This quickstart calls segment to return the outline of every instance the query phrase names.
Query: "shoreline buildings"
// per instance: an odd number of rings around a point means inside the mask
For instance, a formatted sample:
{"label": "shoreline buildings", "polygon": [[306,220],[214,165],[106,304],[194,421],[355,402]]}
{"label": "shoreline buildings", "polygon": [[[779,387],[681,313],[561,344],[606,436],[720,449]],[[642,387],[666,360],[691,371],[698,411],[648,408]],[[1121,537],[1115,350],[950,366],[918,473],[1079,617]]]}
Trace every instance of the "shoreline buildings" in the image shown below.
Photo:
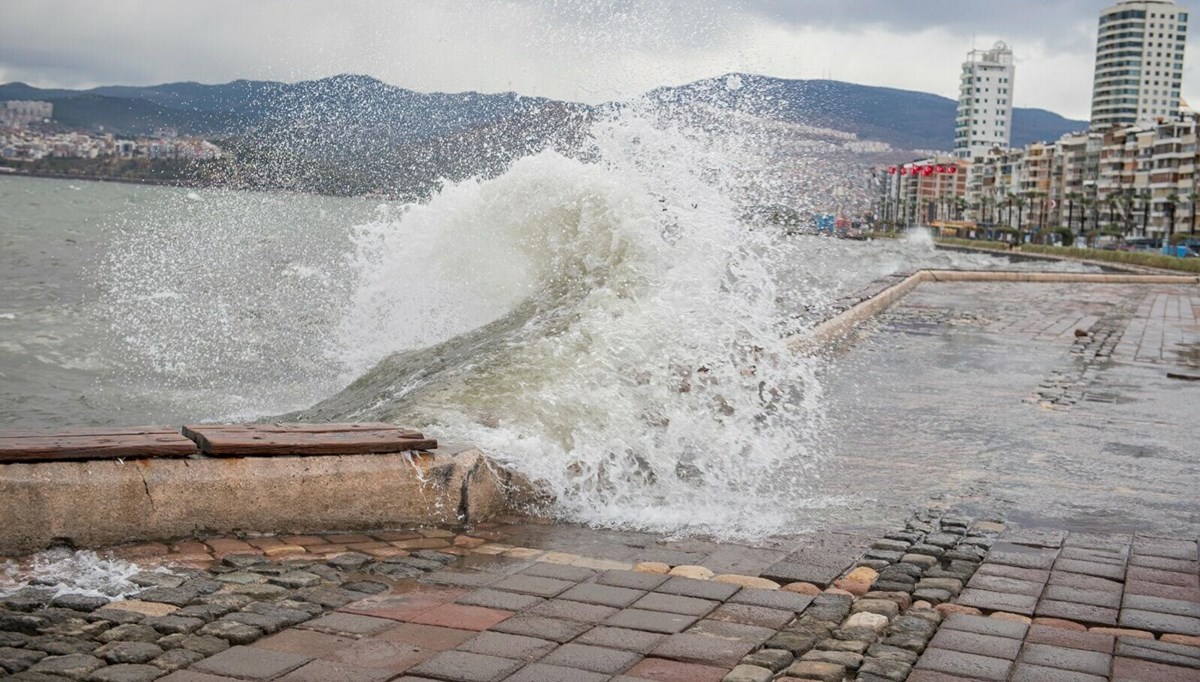
{"label": "shoreline buildings", "polygon": [[[939,184],[932,200],[919,186],[929,181],[922,175],[895,172],[885,186],[888,193],[884,214],[926,224],[968,219],[985,230],[1017,230],[1029,236],[1069,229],[1072,234],[1097,233],[1161,239],[1171,235],[1199,231],[1197,212],[1200,208],[1200,116],[1181,101],[1180,92],[1188,26],[1188,12],[1172,0],[1124,0],[1100,12],[1090,130],[1016,148],[1001,143],[972,145],[962,136],[965,87],[961,97],[955,156],[916,161],[917,166],[957,164],[957,174],[967,181]],[[1011,86],[1007,103],[1011,110]]]}
{"label": "shoreline buildings", "polygon": [[1011,143],[1012,111],[1012,92],[1015,69],[1012,50],[1003,42],[998,42],[989,50],[972,50],[962,68],[956,123],[955,144],[955,157],[969,159],[985,153],[995,146],[1009,147]]}

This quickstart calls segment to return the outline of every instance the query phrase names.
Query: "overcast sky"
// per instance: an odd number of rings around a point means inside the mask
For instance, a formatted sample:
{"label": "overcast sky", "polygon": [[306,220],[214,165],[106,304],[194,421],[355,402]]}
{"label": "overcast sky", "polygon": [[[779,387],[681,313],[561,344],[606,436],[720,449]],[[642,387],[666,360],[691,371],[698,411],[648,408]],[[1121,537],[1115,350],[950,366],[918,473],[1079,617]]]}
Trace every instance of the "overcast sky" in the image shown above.
{"label": "overcast sky", "polygon": [[[969,49],[1003,40],[1014,46],[1018,65],[1014,99],[1017,106],[1046,108],[1073,118],[1088,118],[1097,15],[1111,0],[579,0],[65,0],[0,0],[0,82],[24,81],[37,86],[84,87],[106,84],[149,84],[185,80],[215,83],[241,78],[295,81],[350,72],[368,74],[396,85],[422,91],[509,91],[592,103],[629,96],[659,85],[678,84],[737,70],[790,78],[827,78],[956,96],[960,63]],[[1183,93],[1189,101],[1200,102],[1194,55],[1188,54]],[[1196,10],[1200,0],[1180,0],[1180,4]]]}

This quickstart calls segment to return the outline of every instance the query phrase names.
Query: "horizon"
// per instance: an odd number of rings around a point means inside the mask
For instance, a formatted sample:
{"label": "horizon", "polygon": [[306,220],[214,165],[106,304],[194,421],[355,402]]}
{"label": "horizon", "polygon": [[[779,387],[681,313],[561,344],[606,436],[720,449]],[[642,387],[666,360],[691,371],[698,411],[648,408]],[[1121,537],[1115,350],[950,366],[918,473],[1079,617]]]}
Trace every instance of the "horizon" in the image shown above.
{"label": "horizon", "polygon": [[[892,3],[870,0],[851,8],[816,0],[707,0],[697,3],[667,2],[648,7],[613,1],[558,0],[463,1],[429,7],[415,3],[361,0],[333,9],[319,3],[270,0],[249,5],[223,0],[188,6],[133,0],[116,7],[71,0],[8,0],[0,35],[0,82],[20,81],[42,88],[84,89],[116,83],[138,86],[176,82],[222,83],[237,79],[295,82],[348,73],[363,74],[415,92],[505,92],[592,104],[625,99],[660,85],[682,84],[730,72],[798,80],[828,80],[957,97],[959,68],[970,50],[1002,40],[1014,47],[1017,61],[1014,106],[1047,110],[1077,121],[1089,118],[1098,14],[1111,0],[1069,0],[1049,6],[1030,0],[1014,0],[1001,7],[979,7],[966,16],[949,0]],[[1194,68],[1185,65],[1183,99],[1200,102]],[[1180,6],[1196,10],[1200,0],[1180,0]],[[130,40],[129,25],[140,27]]]}
{"label": "horizon", "polygon": [[[241,78],[212,82],[193,80],[171,80],[148,84],[110,83],[84,88],[50,87],[36,85],[23,81],[0,82],[0,87],[23,86],[46,91],[73,91],[81,94],[108,88],[155,88],[174,85],[197,85],[211,87],[218,87],[240,82],[275,83],[290,85],[331,80],[343,77],[368,78],[393,88],[426,95],[442,94],[446,95],[475,94],[494,96],[509,95],[590,106],[609,104],[624,100],[609,100],[604,102],[592,103],[534,95],[515,90],[495,91],[473,90],[418,90],[393,83],[369,74],[344,72],[321,77],[286,80]],[[734,75],[785,81],[814,82],[830,82],[874,89],[882,89],[933,96],[952,101],[955,99],[939,93],[886,86],[873,85],[831,78],[787,78],[756,73],[732,71],[679,83],[665,83],[649,88],[636,97],[664,88],[677,88]],[[1015,106],[1017,110],[1040,111],[1057,115],[1069,121],[1087,123],[1086,118],[1076,119],[1054,110],[1033,106]]]}

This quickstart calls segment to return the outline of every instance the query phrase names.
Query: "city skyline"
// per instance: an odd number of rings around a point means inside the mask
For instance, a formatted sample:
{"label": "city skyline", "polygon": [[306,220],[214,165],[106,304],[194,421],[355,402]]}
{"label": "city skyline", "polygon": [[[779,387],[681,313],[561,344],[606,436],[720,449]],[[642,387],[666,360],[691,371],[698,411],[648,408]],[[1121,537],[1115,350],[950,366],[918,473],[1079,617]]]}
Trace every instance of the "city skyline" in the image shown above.
{"label": "city skyline", "polygon": [[[5,21],[0,23],[0,82],[21,81],[45,87],[86,87],[104,84],[149,84],[186,80],[221,82],[242,78],[294,81],[348,72],[368,74],[395,85],[421,91],[509,91],[591,103],[631,96],[656,86],[678,84],[737,70],[787,78],[824,78],[937,93],[956,100],[963,53],[1002,40],[1013,46],[1022,78],[1013,105],[1043,108],[1084,121],[1090,114],[1097,18],[1111,0],[1071,0],[1049,6],[1025,1],[965,12],[951,2],[856,3],[856,11],[819,2],[658,3],[650,7],[621,3],[516,1],[496,3],[466,2],[436,4],[356,2],[346,11],[311,2],[207,3],[197,6],[134,1],[100,6],[68,0],[3,0]],[[1184,71],[1182,96],[1190,101],[1200,98],[1190,66]],[[1188,12],[1200,6],[1200,0],[1178,2]]]}

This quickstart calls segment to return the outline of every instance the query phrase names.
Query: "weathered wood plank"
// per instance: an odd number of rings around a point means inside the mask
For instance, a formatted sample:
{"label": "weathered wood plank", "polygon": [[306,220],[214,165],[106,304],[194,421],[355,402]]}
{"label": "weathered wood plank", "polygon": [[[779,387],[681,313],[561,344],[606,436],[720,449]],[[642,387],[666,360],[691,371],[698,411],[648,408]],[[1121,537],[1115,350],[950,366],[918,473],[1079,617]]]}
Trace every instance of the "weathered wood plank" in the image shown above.
{"label": "weathered wood plank", "polygon": [[83,434],[76,431],[71,435],[0,437],[0,463],[106,459],[136,459],[166,457],[184,457],[197,454],[197,444],[177,433],[120,434],[116,435],[96,434]]}
{"label": "weathered wood plank", "polygon": [[152,425],[154,426],[131,426],[127,427],[109,426],[52,428],[42,429],[0,429],[0,439],[19,438],[38,438],[76,436],[118,436],[123,435],[180,434],[179,427]]}
{"label": "weathered wood plank", "polygon": [[317,424],[283,423],[206,424],[186,425],[182,427],[182,433],[190,438],[195,438],[197,434],[214,431],[227,432],[282,433],[337,433],[348,432],[357,433],[378,431],[393,432],[400,431],[414,438],[423,438],[419,431],[404,429],[395,425],[381,422],[367,422],[363,423],[339,423]]}
{"label": "weathered wood plank", "polygon": [[203,453],[214,456],[266,456],[378,454],[433,449],[437,447],[436,439],[426,439],[418,432],[389,425],[386,429],[364,431],[356,430],[325,430],[321,431],[254,427],[275,425],[237,425],[227,428],[220,425],[205,425],[197,427],[186,427],[185,432],[190,433]]}

